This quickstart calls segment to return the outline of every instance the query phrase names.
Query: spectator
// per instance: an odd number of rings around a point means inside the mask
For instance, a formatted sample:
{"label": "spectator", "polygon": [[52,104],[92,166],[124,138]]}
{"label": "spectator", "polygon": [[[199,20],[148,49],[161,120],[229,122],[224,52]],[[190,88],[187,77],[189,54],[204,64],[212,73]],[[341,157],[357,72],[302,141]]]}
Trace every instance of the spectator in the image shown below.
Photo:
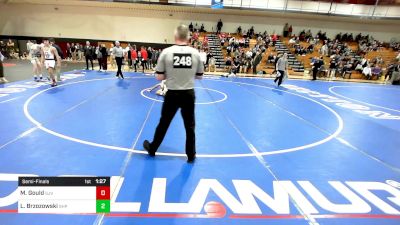
{"label": "spectator", "polygon": [[84,48],[83,49],[84,54],[86,61],[86,70],[89,70],[89,62],[90,60],[92,70],[94,70],[93,65],[93,59],[94,53],[93,46],[91,46],[89,41],[86,41],[86,44]]}
{"label": "spectator", "polygon": [[76,52],[76,48],[74,43],[71,43],[70,51],[72,56],[71,56],[73,61],[75,61],[77,58]]}
{"label": "spectator", "polygon": [[2,55],[5,56],[6,54],[6,43],[5,43],[2,41],[0,41],[0,53],[4,54]]}
{"label": "spectator", "polygon": [[225,68],[226,72],[229,74],[231,73],[232,65],[232,60],[230,56],[229,55],[226,57],[225,64],[226,65]]}
{"label": "spectator", "polygon": [[0,52],[0,84],[2,84],[8,82],[5,77],[4,74],[3,62],[5,57],[3,55],[1,51]]}
{"label": "spectator", "polygon": [[313,64],[312,62],[313,79],[311,80],[315,80],[317,79],[317,75],[320,70],[320,69],[323,64],[323,58],[321,55],[320,59],[315,59]]}
{"label": "spectator", "polygon": [[333,78],[335,77],[335,75],[337,68],[337,63],[335,59],[333,59],[335,58],[331,59],[329,67],[328,77]]}
{"label": "spectator", "polygon": [[217,24],[217,34],[221,33],[222,27],[223,27],[223,23],[221,19],[220,18]]}
{"label": "spectator", "polygon": [[102,56],[102,61],[101,59],[102,67],[102,72],[106,72],[107,70],[107,66],[108,52],[107,47],[106,49],[105,44],[102,44],[100,50],[100,52]]}
{"label": "spectator", "polygon": [[215,66],[216,61],[213,55],[211,54],[208,60],[208,70],[210,73],[212,69],[214,71],[212,72],[216,72],[216,64]]}
{"label": "spectator", "polygon": [[237,29],[237,33],[238,35],[242,35],[242,29],[240,25]]}
{"label": "spectator", "polygon": [[292,34],[293,30],[292,25],[290,25],[288,30],[289,34],[287,35],[292,36]]}
{"label": "spectator", "polygon": [[375,65],[372,69],[371,71],[372,75],[372,76],[376,76],[379,81],[379,77],[380,78],[382,74],[382,69],[378,66],[380,65]]}
{"label": "spectator", "polygon": [[70,43],[67,43],[66,48],[66,56],[67,60],[72,60],[71,46]]}
{"label": "spectator", "polygon": [[191,22],[188,27],[189,27],[190,32],[193,32],[194,31],[192,22]]}
{"label": "spectator", "polygon": [[208,53],[204,52],[204,49],[200,49],[200,54],[199,52],[201,62],[203,63],[204,68],[205,68],[207,60],[207,54]]}
{"label": "spectator", "polygon": [[253,66],[253,74],[257,74],[257,67],[261,61],[262,57],[262,56],[261,52],[257,51],[256,54],[255,59],[254,57],[252,68]]}
{"label": "spectator", "polygon": [[114,44],[111,44],[110,49],[108,50],[110,57],[110,64],[111,68],[115,68],[115,56],[113,51],[114,47]]}
{"label": "spectator", "polygon": [[148,54],[146,49],[143,45],[141,48],[141,58],[142,62],[141,60],[143,72],[144,74],[145,70],[145,69],[149,69],[147,68]]}
{"label": "spectator", "polygon": [[370,80],[372,76],[372,72],[371,68],[369,64],[368,63],[366,67],[364,67],[364,68],[362,72],[362,74],[367,78],[365,79]]}
{"label": "spectator", "polygon": [[147,50],[147,59],[148,57],[147,64],[147,69],[152,69],[152,62],[151,60],[153,56],[153,52],[151,47],[148,47]]}
{"label": "spectator", "polygon": [[138,53],[136,47],[136,45],[133,45],[131,52],[132,64],[132,68],[134,67],[135,72],[137,72],[137,68],[139,63],[138,57]]}
{"label": "spectator", "polygon": [[101,46],[99,42],[98,45],[95,50],[95,57],[97,58],[99,66],[99,72],[102,71],[102,54],[100,50],[101,50]]}
{"label": "spectator", "polygon": [[323,43],[325,44],[321,47],[320,52],[321,55],[326,56],[328,55],[328,47],[327,43]]}
{"label": "spectator", "polygon": [[206,32],[205,27],[204,29],[204,24],[202,24],[200,28],[200,32]]}
{"label": "spectator", "polygon": [[289,31],[289,27],[288,23],[285,23],[283,30],[283,35],[284,37],[288,37]]}
{"label": "spectator", "polygon": [[15,54],[15,43],[10,39],[9,39],[6,45],[6,54],[5,56],[10,58],[14,58],[15,57],[14,52]]}
{"label": "spectator", "polygon": [[291,37],[293,38],[289,39],[288,44],[289,47],[293,47],[296,43],[296,37]]}

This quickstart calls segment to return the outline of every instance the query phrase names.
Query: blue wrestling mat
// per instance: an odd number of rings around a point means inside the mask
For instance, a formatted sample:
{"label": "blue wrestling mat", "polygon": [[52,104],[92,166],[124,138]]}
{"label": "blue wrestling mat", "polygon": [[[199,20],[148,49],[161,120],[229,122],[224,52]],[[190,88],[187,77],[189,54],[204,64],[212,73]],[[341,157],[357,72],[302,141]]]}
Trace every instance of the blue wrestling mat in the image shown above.
{"label": "blue wrestling mat", "polygon": [[[271,79],[206,77],[196,83],[196,113],[197,157],[195,164],[187,164],[184,152],[185,134],[182,117],[177,113],[155,158],[150,158],[143,149],[142,144],[145,139],[152,139],[159,118],[163,99],[154,93],[144,90],[158,83],[153,76],[139,73],[125,73],[126,80],[119,80],[111,73],[77,71],[63,74],[65,81],[52,89],[48,84],[23,81],[0,86],[0,225],[126,225],[130,224],[153,225],[273,224],[292,225],[305,224],[400,225],[400,88],[393,86],[298,80],[288,80],[279,88],[275,87]],[[111,176],[111,212],[107,214],[18,214],[18,176]]]}

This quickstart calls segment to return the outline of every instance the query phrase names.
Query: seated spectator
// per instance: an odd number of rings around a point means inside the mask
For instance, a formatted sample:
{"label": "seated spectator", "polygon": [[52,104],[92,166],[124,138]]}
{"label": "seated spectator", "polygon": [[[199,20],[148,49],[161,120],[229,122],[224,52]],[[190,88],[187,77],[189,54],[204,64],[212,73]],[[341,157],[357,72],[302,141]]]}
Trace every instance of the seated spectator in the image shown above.
{"label": "seated spectator", "polygon": [[288,42],[288,46],[291,47],[293,47],[296,43],[296,37],[292,37]]}
{"label": "seated spectator", "polygon": [[372,69],[371,71],[372,75],[372,76],[376,76],[378,80],[382,74],[382,69],[377,65],[375,65]]}
{"label": "seated spectator", "polygon": [[315,45],[311,44],[307,47],[307,50],[305,50],[309,53],[315,52],[314,51],[314,46]]}
{"label": "seated spectator", "polygon": [[232,60],[230,56],[227,56],[225,60],[225,71],[229,74],[231,73],[232,67]]}
{"label": "seated spectator", "polygon": [[328,77],[333,78],[335,77],[335,75],[337,68],[337,63],[335,59],[333,59],[335,58],[331,59],[329,67]]}
{"label": "seated spectator", "polygon": [[272,52],[268,55],[267,62],[267,63],[271,63],[275,62],[275,57],[272,53]]}
{"label": "seated spectator", "polygon": [[216,73],[216,64],[215,66],[216,60],[212,54],[211,54],[208,61],[208,72],[211,72],[212,69],[214,73],[215,71]]}
{"label": "seated spectator", "polygon": [[363,69],[362,74],[367,78],[365,79],[370,80],[372,76],[372,71],[370,66],[369,64]]}
{"label": "seated spectator", "polygon": [[232,72],[235,76],[239,71],[240,73],[240,68],[241,62],[239,58],[240,57],[235,57],[232,64]]}

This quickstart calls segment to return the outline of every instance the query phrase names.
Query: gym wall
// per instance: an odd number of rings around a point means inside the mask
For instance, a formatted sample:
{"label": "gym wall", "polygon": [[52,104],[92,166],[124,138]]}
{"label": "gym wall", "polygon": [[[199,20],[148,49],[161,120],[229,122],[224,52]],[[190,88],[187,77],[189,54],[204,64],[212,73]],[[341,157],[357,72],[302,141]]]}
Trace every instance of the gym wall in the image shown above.
{"label": "gym wall", "polygon": [[[32,36],[40,37],[47,36],[52,37],[131,41],[154,43],[173,43],[173,29],[181,23],[188,24],[192,21],[199,24],[204,23],[206,30],[210,31],[215,28],[217,20],[221,18],[224,23],[223,32],[234,32],[240,24],[244,31],[254,25],[256,32],[266,30],[270,33],[276,32],[281,35],[284,23],[293,24],[293,32],[297,34],[304,29],[311,29],[314,34],[320,30],[327,33],[330,38],[340,32],[349,32],[355,35],[359,33],[369,34],[379,40],[390,41],[393,37],[400,41],[400,32],[398,32],[400,20],[376,20],[310,15],[297,15],[289,13],[274,13],[261,15],[259,11],[253,11],[259,16],[230,15],[213,10],[208,13],[200,12],[190,7],[184,10],[166,10],[156,6],[161,10],[147,9],[137,9],[125,7],[113,7],[107,8],[99,5],[91,6],[49,5],[27,4],[0,4],[0,31],[1,35]],[[126,5],[135,5],[133,4],[120,3]],[[164,6],[169,8],[173,6]]]}

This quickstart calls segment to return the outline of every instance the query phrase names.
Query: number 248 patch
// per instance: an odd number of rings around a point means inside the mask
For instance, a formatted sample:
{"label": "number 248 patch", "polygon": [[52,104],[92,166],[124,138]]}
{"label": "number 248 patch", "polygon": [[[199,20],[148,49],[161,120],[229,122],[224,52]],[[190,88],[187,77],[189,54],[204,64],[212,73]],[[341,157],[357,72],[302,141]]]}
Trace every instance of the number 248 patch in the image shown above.
{"label": "number 248 patch", "polygon": [[192,68],[192,58],[191,54],[175,53],[173,55],[173,68]]}

